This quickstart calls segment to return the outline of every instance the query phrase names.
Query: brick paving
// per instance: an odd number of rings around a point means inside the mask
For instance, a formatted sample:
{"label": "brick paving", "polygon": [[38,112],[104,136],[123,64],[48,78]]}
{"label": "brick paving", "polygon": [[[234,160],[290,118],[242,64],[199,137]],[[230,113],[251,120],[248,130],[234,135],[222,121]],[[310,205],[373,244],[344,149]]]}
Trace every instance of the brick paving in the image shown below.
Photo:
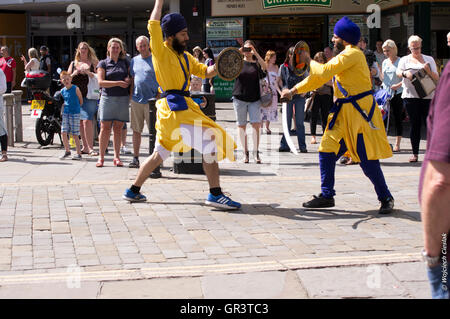
{"label": "brick paving", "polygon": [[[223,212],[202,205],[209,189],[204,175],[173,174],[171,157],[162,168],[163,179],[149,180],[141,190],[148,198],[148,203],[131,204],[121,199],[124,189],[130,185],[138,170],[127,167],[132,156],[122,156],[125,168],[112,167],[112,155],[106,156],[105,167],[101,169],[95,167],[96,158],[85,156],[82,161],[59,160],[58,156],[62,151],[56,137],[54,146],[39,147],[34,136],[34,121],[28,117],[29,111],[24,105],[24,143],[18,143],[9,150],[10,161],[0,164],[0,281],[8,276],[65,273],[68,266],[78,266],[85,271],[110,271],[156,269],[170,270],[174,267],[194,267],[200,273],[209,266],[246,265],[256,264],[263,269],[266,262],[285,266],[289,260],[298,261],[292,269],[302,269],[301,261],[321,261],[313,267],[334,264],[341,259],[355,258],[350,264],[359,264],[358,257],[385,256],[383,262],[389,263],[389,256],[401,256],[400,261],[417,261],[422,245],[422,232],[417,192],[421,164],[407,163],[410,153],[409,139],[402,139],[403,152],[383,161],[382,165],[388,184],[396,202],[396,212],[389,216],[380,216],[377,212],[379,204],[372,186],[358,165],[336,167],[336,206],[332,209],[304,210],[301,205],[312,195],[320,192],[317,145],[310,145],[307,135],[309,154],[278,153],[281,123],[272,123],[272,135],[263,134],[261,139],[262,165],[241,163],[242,151],[237,151],[238,161],[221,163],[221,182],[223,190],[232,194],[232,198],[243,203],[241,211]],[[231,103],[219,103],[217,107],[217,119],[237,141],[234,114]],[[142,160],[148,153],[148,135],[144,134],[141,152]],[[127,133],[131,149],[131,132]],[[421,149],[425,149],[425,141],[421,141]],[[305,130],[309,134],[309,123]]]}

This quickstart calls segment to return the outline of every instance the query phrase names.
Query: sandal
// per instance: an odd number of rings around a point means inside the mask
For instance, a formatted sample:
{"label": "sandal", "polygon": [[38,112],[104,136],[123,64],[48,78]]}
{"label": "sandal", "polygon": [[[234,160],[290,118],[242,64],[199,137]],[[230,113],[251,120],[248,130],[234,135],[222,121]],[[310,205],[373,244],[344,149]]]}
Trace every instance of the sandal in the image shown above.
{"label": "sandal", "polygon": [[248,162],[249,164],[249,151],[246,151],[245,154],[244,161],[243,162],[247,164]]}
{"label": "sandal", "polygon": [[123,167],[123,164],[120,159],[114,159],[113,162],[114,166],[119,167]]}
{"label": "sandal", "polygon": [[261,164],[262,162],[259,156],[260,152],[258,150],[254,155],[255,159],[255,163],[257,164]]}
{"label": "sandal", "polygon": [[[85,153],[88,154],[90,156],[98,156],[99,154],[99,153],[93,150],[92,149],[89,153]],[[84,152],[83,154],[85,154]]]}
{"label": "sandal", "polygon": [[410,164],[411,163],[419,162],[418,161],[418,156],[414,155],[409,159]]}
{"label": "sandal", "polygon": [[316,138],[311,138],[311,140],[310,144],[317,144],[317,142]]}
{"label": "sandal", "polygon": [[4,154],[3,154],[0,159],[0,162],[4,162],[8,161],[8,156]]}
{"label": "sandal", "polygon": [[104,166],[104,159],[98,159],[97,164],[96,162],[96,167],[100,168]]}
{"label": "sandal", "polygon": [[84,155],[90,154],[90,153],[82,150],[81,153],[82,154],[86,154]]}
{"label": "sandal", "polygon": [[397,146],[397,145],[393,148],[393,152],[398,153],[396,152],[400,152],[400,146]]}

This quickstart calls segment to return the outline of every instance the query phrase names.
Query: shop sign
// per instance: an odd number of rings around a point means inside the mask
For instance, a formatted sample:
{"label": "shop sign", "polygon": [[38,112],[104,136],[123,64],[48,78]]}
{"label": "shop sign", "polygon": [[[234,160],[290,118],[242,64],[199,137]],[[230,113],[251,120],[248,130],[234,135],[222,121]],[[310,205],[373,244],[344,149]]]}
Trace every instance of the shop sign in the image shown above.
{"label": "shop sign", "polygon": [[367,13],[367,8],[371,5],[378,5],[382,11],[394,7],[403,5],[403,0],[325,0],[211,0],[211,11],[213,17],[249,16],[270,15],[314,14],[358,14]]}
{"label": "shop sign", "polygon": [[302,6],[323,7],[328,7],[328,8],[332,7],[332,0],[263,0],[263,9],[268,9],[280,7],[291,6]]}
{"label": "shop sign", "polygon": [[[207,46],[210,47],[216,57],[223,49],[229,47],[241,47],[243,43],[244,29],[243,23],[244,23],[243,18],[212,18],[206,20],[206,38]],[[213,86],[215,91],[216,101],[222,102],[231,100],[233,87],[234,87],[234,81],[225,81],[218,77],[215,77]]]}

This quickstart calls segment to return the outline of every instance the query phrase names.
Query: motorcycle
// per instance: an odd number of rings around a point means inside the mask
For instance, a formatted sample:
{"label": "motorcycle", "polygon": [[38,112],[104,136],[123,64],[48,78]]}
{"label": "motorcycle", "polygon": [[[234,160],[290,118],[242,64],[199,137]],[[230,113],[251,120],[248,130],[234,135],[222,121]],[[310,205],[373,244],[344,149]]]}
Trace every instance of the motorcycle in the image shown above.
{"label": "motorcycle", "polygon": [[56,92],[52,98],[48,92],[48,91],[53,81],[57,82],[58,85],[61,86],[60,81],[52,79],[49,73],[41,70],[27,72],[25,83],[28,89],[31,90],[32,99],[31,104],[31,117],[36,118],[35,131],[36,138],[39,144],[43,146],[46,146],[53,143],[54,135],[58,134],[62,145],[61,133],[62,115],[62,107],[64,102],[59,91]]}

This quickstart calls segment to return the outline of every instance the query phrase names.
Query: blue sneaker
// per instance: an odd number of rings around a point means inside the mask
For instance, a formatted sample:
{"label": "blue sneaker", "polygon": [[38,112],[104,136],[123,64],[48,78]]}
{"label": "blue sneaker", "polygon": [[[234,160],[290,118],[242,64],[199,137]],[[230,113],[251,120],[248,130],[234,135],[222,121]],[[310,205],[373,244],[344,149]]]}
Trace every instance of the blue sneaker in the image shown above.
{"label": "blue sneaker", "polygon": [[237,202],[232,201],[230,198],[222,194],[218,196],[215,196],[210,193],[207,198],[205,202],[206,205],[222,209],[232,210],[241,208],[241,204]]}
{"label": "blue sneaker", "polygon": [[147,200],[146,196],[145,196],[140,193],[135,193],[130,190],[131,189],[126,189],[126,190],[122,197],[125,200],[132,202],[144,202]]}

